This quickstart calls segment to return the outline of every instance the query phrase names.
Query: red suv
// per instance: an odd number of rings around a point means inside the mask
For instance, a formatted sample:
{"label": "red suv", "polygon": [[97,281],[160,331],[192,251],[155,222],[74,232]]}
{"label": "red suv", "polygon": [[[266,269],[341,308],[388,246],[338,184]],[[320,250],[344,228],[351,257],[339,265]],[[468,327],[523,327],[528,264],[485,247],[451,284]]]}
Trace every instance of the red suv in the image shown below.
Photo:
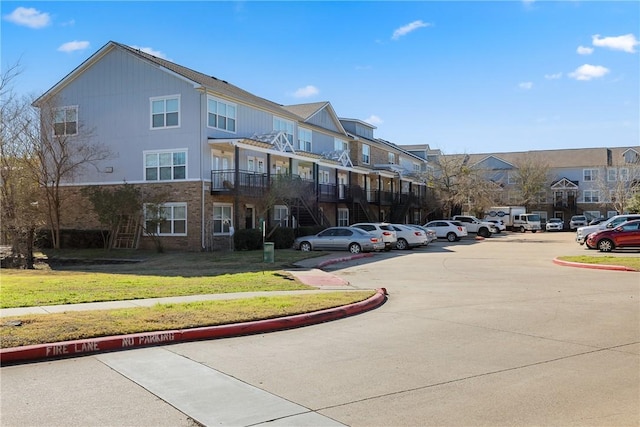
{"label": "red suv", "polygon": [[590,247],[597,248],[603,252],[609,252],[613,249],[627,247],[636,247],[640,248],[640,220],[633,220],[621,224],[614,228],[599,231],[590,234],[587,238],[587,245]]}

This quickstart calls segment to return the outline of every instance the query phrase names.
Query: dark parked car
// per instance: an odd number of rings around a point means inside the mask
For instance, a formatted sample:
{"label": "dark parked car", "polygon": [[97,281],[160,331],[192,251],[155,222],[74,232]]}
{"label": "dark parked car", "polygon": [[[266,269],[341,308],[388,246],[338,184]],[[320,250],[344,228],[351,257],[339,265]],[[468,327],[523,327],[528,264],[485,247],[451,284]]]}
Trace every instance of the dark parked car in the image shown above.
{"label": "dark parked car", "polygon": [[294,242],[293,248],[303,251],[324,250],[347,250],[352,253],[356,253],[381,250],[385,248],[384,242],[376,236],[361,229],[353,227],[330,227],[315,235],[304,236],[296,238]]}
{"label": "dark parked car", "polygon": [[590,247],[596,248],[603,252],[609,252],[614,249],[619,248],[636,247],[640,249],[640,220],[633,220],[621,224],[614,228],[598,231],[589,235],[587,238],[587,245]]}

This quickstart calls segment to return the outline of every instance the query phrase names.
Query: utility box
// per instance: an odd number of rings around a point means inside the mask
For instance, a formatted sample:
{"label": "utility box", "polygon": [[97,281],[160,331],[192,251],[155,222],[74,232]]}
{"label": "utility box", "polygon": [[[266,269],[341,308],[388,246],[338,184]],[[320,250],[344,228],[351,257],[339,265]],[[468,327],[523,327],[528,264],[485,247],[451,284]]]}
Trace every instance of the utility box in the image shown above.
{"label": "utility box", "polygon": [[274,263],[274,243],[272,242],[264,242],[263,245],[263,262],[266,263]]}

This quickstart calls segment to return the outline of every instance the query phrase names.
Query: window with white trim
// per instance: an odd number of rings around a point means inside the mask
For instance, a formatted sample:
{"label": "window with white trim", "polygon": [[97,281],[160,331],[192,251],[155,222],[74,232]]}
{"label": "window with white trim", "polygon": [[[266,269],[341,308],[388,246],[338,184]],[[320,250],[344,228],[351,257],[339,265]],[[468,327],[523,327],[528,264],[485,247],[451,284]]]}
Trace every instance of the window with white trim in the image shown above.
{"label": "window with white trim", "polygon": [[166,203],[161,205],[146,204],[144,209],[145,223],[145,234],[149,235],[152,234],[162,236],[183,236],[187,235],[187,203]]}
{"label": "window with white trim", "polygon": [[273,121],[273,131],[280,131],[284,132],[289,142],[293,147],[294,140],[293,136],[294,132],[294,123],[291,121],[283,119],[274,116]]}
{"label": "window with white trim", "polygon": [[207,100],[207,125],[208,127],[236,133],[237,105],[216,98],[208,97]]}
{"label": "window with white trim", "polygon": [[584,190],[583,195],[583,199],[584,203],[598,203],[599,201],[599,190]]}
{"label": "window with white trim", "polygon": [[330,182],[329,173],[329,171],[323,170],[322,170],[318,172],[318,177],[320,185],[321,184],[326,184]]}
{"label": "window with white trim", "polygon": [[366,144],[363,144],[362,147],[362,162],[365,164],[370,164],[370,146]]}
{"label": "window with white trim", "polygon": [[413,163],[413,171],[414,173],[418,173],[421,172],[421,165],[418,163]]}
{"label": "window with white trim", "polygon": [[213,209],[213,235],[230,235],[230,228],[233,224],[232,223],[233,206],[230,204],[214,204]]}
{"label": "window with white trim", "polygon": [[625,182],[629,181],[629,169],[627,168],[620,168],[619,170],[618,179]]}
{"label": "window with white trim", "polygon": [[144,152],[145,181],[186,180],[186,172],[187,150],[180,151],[170,151]]}
{"label": "window with white trim", "polygon": [[298,128],[298,149],[302,151],[312,152],[312,131],[308,129],[302,128]]}
{"label": "window with white trim", "polygon": [[53,131],[55,136],[63,136],[76,135],[78,132],[78,106],[71,106],[69,107],[63,107],[55,110],[54,115]]}
{"label": "window with white trim", "polygon": [[617,180],[617,169],[615,168],[609,168],[607,171],[607,179],[609,182],[613,182]]}
{"label": "window with white trim", "polygon": [[598,169],[584,169],[583,172],[583,179],[585,182],[589,182],[596,181],[598,177]]}
{"label": "window with white trim", "polygon": [[174,96],[150,98],[151,114],[151,128],[154,129],[169,128],[180,127],[180,95],[174,95]]}
{"label": "window with white trim", "polygon": [[389,152],[388,155],[388,163],[391,164],[395,164],[395,154],[391,152]]}
{"label": "window with white trim", "polygon": [[517,183],[517,174],[513,173],[508,173],[507,176],[507,183],[511,185],[513,185]]}
{"label": "window with white trim", "polygon": [[338,138],[334,138],[334,150],[339,152],[348,151],[349,147],[348,146],[348,142],[344,140]]}
{"label": "window with white trim", "polygon": [[288,221],[289,217],[288,212],[288,207],[284,205],[275,205],[274,208],[274,216],[273,216],[275,223],[279,223],[281,227],[288,227]]}
{"label": "window with white trim", "polygon": [[349,224],[349,210],[345,208],[338,208],[338,215],[337,226],[348,226]]}

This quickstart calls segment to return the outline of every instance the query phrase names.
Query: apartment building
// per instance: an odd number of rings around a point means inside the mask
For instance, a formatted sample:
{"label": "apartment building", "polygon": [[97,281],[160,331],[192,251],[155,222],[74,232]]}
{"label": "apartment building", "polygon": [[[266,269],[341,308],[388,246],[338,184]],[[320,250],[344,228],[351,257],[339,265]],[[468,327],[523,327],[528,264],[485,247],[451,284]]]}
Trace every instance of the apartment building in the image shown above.
{"label": "apartment building", "polygon": [[[107,145],[115,155],[83,171],[64,184],[67,191],[77,196],[68,199],[63,220],[64,228],[95,228],[99,226],[86,201],[79,197],[79,189],[92,186],[136,185],[146,195],[163,194],[162,209],[144,211],[141,222],[162,239],[165,248],[201,250],[224,246],[235,229],[344,225],[365,221],[421,222],[431,195],[423,175],[428,166],[425,160],[398,145],[374,137],[374,126],[356,119],[339,118],[329,102],[282,106],[224,81],[111,40],[40,97],[35,105],[54,104],[56,111],[55,130],[42,130],[71,138],[90,131],[90,140]],[[140,247],[151,246],[150,239],[143,234],[137,243]]]}

